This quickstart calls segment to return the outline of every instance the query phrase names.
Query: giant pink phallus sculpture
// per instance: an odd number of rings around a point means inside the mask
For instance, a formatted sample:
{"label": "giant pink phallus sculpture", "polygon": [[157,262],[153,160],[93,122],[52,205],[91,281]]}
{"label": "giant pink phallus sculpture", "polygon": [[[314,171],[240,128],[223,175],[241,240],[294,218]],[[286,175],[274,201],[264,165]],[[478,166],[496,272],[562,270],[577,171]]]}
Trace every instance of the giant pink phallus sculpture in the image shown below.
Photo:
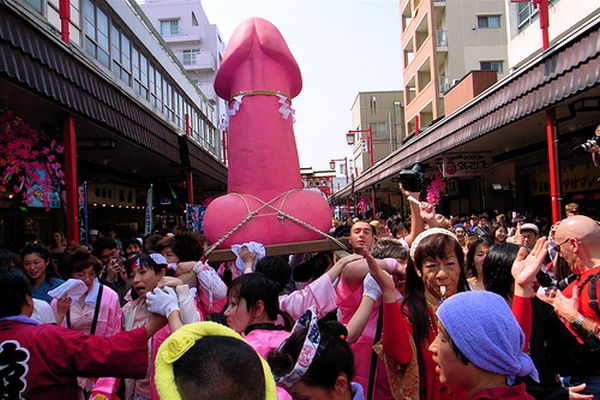
{"label": "giant pink phallus sculpture", "polygon": [[250,241],[260,242],[266,245],[314,240],[323,238],[316,230],[327,232],[331,222],[331,210],[326,200],[319,192],[302,189],[298,157],[292,124],[294,119],[290,101],[301,92],[302,82],[300,70],[281,34],[273,24],[261,18],[252,18],[243,22],[235,31],[225,51],[224,58],[216,77],[215,92],[229,103],[229,153],[228,194],[217,198],[210,203],[204,217],[203,228],[209,243],[216,243],[221,248]]}

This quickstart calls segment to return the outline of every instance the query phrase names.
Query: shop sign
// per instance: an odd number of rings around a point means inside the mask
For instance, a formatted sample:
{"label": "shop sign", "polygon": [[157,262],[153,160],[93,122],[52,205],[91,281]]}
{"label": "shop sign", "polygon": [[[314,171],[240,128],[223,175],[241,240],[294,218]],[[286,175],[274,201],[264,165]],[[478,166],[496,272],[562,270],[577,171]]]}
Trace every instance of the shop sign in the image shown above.
{"label": "shop sign", "polygon": [[436,160],[438,165],[441,163],[444,178],[465,177],[470,177],[488,175],[492,173],[492,154],[490,153],[480,152],[482,153],[465,153],[444,155],[441,159]]}
{"label": "shop sign", "polygon": [[[598,180],[600,177],[600,169],[594,167],[590,161],[585,163],[565,166],[561,167],[561,174],[562,192],[567,193],[586,191],[600,190],[600,183]],[[530,182],[532,195],[546,195],[550,193],[549,184],[549,175],[548,171],[539,171],[531,174]]]}

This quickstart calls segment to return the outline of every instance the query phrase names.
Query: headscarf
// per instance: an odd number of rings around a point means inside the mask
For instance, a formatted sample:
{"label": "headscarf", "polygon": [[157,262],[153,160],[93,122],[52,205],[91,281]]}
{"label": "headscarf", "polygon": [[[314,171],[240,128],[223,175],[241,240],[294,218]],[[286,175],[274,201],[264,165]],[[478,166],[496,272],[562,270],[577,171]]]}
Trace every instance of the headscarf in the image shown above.
{"label": "headscarf", "polygon": [[507,376],[509,385],[513,384],[516,376],[525,376],[530,375],[534,380],[539,381],[538,373],[530,357],[523,352],[525,336],[507,303],[500,295],[486,291],[469,291],[455,294],[442,303],[437,310],[437,316],[453,342],[469,361],[483,370]]}

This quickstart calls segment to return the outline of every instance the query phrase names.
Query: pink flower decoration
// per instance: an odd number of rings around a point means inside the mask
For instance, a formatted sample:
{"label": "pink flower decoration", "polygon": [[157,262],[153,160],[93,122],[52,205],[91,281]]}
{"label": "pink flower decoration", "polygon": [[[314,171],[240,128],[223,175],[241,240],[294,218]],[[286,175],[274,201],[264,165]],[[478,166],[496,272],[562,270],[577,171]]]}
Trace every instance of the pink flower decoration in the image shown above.
{"label": "pink flower decoration", "polygon": [[445,182],[440,174],[436,174],[430,184],[427,190],[427,202],[435,206],[440,202],[442,194],[445,192],[446,188]]}
{"label": "pink flower decoration", "polygon": [[0,179],[0,191],[6,191],[11,185],[15,193],[21,193],[23,201],[27,206],[33,204],[36,198],[45,208],[51,205],[49,193],[56,191],[59,187],[59,181],[63,184],[63,174],[60,163],[56,161],[56,155],[63,153],[63,146],[56,146],[56,140],[49,138],[33,129],[19,117],[14,115],[11,111],[0,110],[0,171],[4,171]]}

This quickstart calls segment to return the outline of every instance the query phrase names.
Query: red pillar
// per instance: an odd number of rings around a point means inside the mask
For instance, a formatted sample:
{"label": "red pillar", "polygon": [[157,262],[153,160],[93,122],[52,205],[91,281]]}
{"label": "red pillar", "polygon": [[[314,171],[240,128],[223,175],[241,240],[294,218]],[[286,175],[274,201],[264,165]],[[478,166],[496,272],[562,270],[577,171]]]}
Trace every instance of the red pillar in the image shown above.
{"label": "red pillar", "polygon": [[558,175],[559,175],[557,147],[558,145],[558,138],[556,134],[556,130],[554,129],[555,113],[555,108],[550,108],[546,110],[546,126],[547,142],[549,166],[549,177],[551,201],[552,217],[553,224],[557,222],[561,219],[560,196],[560,192]]}
{"label": "red pillar", "polygon": [[69,31],[70,9],[70,0],[59,0],[59,15],[61,22],[61,38],[65,43],[69,44]]}
{"label": "red pillar", "polygon": [[76,136],[75,138],[74,120],[73,115],[69,114],[65,116],[63,125],[64,143],[65,171],[67,218],[67,239],[70,244],[71,240],[79,244],[78,204],[77,177]]}
{"label": "red pillar", "polygon": [[[558,222],[561,218],[559,174],[558,145],[558,137],[555,128],[555,109],[551,107],[546,110],[546,130],[548,154],[550,191],[551,199],[552,219],[554,223]],[[549,26],[548,9],[548,0],[536,0],[539,12],[540,27],[542,34],[543,50],[549,49],[549,35],[548,30]]]}
{"label": "red pillar", "polygon": [[186,183],[187,191],[188,203],[193,205],[193,174],[191,169],[187,173],[187,185]]}
{"label": "red pillar", "polygon": [[[77,168],[76,141],[73,115],[69,114],[65,118],[63,124],[64,146],[65,168],[66,197],[67,215],[67,239],[69,243],[72,241],[79,243],[78,202],[77,177]],[[70,0],[59,0],[59,15],[61,22],[61,39],[67,44],[69,44],[69,32],[70,4]]]}
{"label": "red pillar", "polygon": [[370,167],[373,167],[374,163],[374,155],[373,150],[374,152],[373,145],[373,140],[372,129],[370,126],[368,129],[368,142],[369,146],[370,162]]}
{"label": "red pillar", "polygon": [[376,200],[375,185],[373,185],[372,188],[372,219],[375,219],[376,217]]}

